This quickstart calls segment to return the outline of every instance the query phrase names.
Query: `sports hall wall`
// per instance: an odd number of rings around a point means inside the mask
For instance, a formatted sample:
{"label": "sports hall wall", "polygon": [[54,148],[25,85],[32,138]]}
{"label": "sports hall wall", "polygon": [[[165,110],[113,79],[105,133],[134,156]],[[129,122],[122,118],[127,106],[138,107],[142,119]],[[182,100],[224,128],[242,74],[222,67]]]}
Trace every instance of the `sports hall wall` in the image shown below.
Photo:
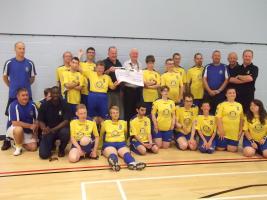
{"label": "sports hall wall", "polygon": [[[155,55],[157,69],[162,72],[165,59],[171,56],[174,52],[182,53],[182,66],[187,69],[192,66],[193,62],[192,58],[194,53],[199,52],[203,53],[205,64],[210,63],[212,50],[219,49],[222,53],[222,62],[227,63],[227,54],[232,51],[236,51],[239,56],[239,61],[242,62],[242,51],[248,48],[254,50],[254,62],[259,68],[259,75],[256,85],[256,97],[262,99],[267,106],[267,82],[264,74],[267,74],[267,28],[266,24],[267,16],[267,1],[263,0],[171,0],[94,0],[77,0],[73,1],[53,0],[40,1],[32,0],[17,1],[13,0],[1,0],[0,13],[0,65],[2,70],[6,60],[14,56],[14,43],[18,41],[24,41],[26,45],[26,56],[35,62],[38,75],[33,86],[33,98],[37,100],[41,99],[44,88],[55,85],[55,68],[62,64],[62,52],[69,50],[76,54],[80,48],[85,49],[91,45],[96,48],[97,60],[107,57],[107,47],[115,45],[118,49],[118,56],[120,61],[125,61],[128,57],[129,50],[134,47],[138,48],[140,52],[140,60],[144,66],[144,56],[151,54]],[[0,81],[1,96],[0,101],[1,112],[0,117],[0,135],[4,133],[6,118],[3,114],[8,96],[8,88]]]}

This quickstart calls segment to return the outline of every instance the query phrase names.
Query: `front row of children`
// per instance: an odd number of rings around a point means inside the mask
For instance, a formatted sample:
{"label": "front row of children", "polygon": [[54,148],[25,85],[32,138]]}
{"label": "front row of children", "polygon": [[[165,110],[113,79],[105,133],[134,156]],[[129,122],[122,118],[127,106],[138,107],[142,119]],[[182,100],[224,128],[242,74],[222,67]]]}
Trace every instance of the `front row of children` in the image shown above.
{"label": "front row of children", "polygon": [[[77,162],[83,156],[87,155],[92,158],[97,158],[97,150],[100,145],[102,153],[107,159],[109,164],[114,171],[119,171],[118,156],[123,158],[129,169],[143,170],[147,164],[135,160],[129,150],[144,156],[147,152],[158,153],[160,148],[169,148],[173,138],[178,149],[183,150],[189,149],[194,151],[198,148],[201,153],[212,153],[216,150],[226,150],[235,153],[238,149],[238,143],[244,132],[243,143],[243,154],[248,157],[253,156],[258,152],[267,158],[267,114],[261,101],[255,100],[251,101],[249,112],[244,116],[241,104],[235,101],[236,96],[236,92],[234,88],[228,88],[226,92],[226,101],[218,105],[215,117],[209,114],[210,104],[206,101],[202,102],[200,115],[197,107],[193,105],[193,96],[190,94],[185,95],[183,101],[183,106],[175,106],[174,101],[167,99],[169,89],[166,85],[161,88],[161,98],[154,102],[151,114],[152,124],[149,117],[146,116],[146,106],[142,103],[138,104],[136,108],[137,115],[130,120],[130,140],[130,150],[127,146],[127,122],[119,119],[119,107],[113,106],[109,110],[110,118],[102,123],[99,137],[96,122],[88,119],[86,107],[82,104],[77,106],[76,114],[78,119],[72,120],[70,124],[72,148],[69,154],[69,162]],[[197,135],[199,139],[197,144]]]}

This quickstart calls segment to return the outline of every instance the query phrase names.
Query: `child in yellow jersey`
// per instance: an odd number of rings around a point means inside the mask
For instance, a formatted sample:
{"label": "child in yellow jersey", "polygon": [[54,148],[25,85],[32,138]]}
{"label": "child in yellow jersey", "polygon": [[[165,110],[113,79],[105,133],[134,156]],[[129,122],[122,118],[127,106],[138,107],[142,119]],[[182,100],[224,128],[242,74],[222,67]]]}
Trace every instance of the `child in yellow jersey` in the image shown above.
{"label": "child in yellow jersey", "polygon": [[119,84],[119,82],[117,81],[113,83],[109,75],[104,74],[105,69],[104,62],[99,60],[96,64],[96,71],[89,72],[90,91],[88,96],[88,100],[87,104],[89,113],[89,116],[93,118],[98,117],[98,121],[102,122],[107,116],[108,114],[108,98],[107,94],[108,88],[112,89],[113,91]]}
{"label": "child in yellow jersey", "polygon": [[183,103],[184,101],[184,106],[177,106],[176,109],[176,126],[174,134],[174,137],[177,148],[181,150],[185,150],[189,148],[191,150],[196,150],[197,148],[197,144],[195,136],[195,132],[192,128],[196,118],[198,114],[198,108],[197,106],[193,106],[193,95],[191,94],[185,94],[184,96]]}
{"label": "child in yellow jersey", "polygon": [[235,152],[238,150],[238,146],[239,140],[242,134],[243,124],[243,109],[241,104],[235,101],[236,97],[236,92],[235,88],[231,88],[229,87],[226,91],[226,96],[227,100],[226,101],[221,103],[217,106],[216,115],[217,126],[218,130],[217,129],[218,136],[216,140],[216,149],[221,151],[226,150],[231,152]]}
{"label": "child in yellow jersey", "polygon": [[204,89],[202,76],[203,76],[204,67],[202,66],[203,60],[202,54],[198,53],[197,52],[194,56],[194,60],[195,64],[196,65],[189,69],[188,68],[187,77],[187,91],[191,93],[194,97],[194,104],[198,106],[200,106],[204,95]]}
{"label": "child in yellow jersey", "polygon": [[161,86],[167,86],[171,89],[169,89],[168,97],[176,103],[179,103],[182,97],[183,91],[183,85],[182,78],[179,74],[174,72],[174,64],[173,60],[169,58],[170,59],[167,59],[165,63],[167,68],[167,72],[162,75],[161,78]]}
{"label": "child in yellow jersey", "polygon": [[66,93],[65,97],[69,105],[73,116],[75,116],[76,108],[77,105],[80,104],[81,98],[81,91],[84,84],[84,80],[80,72],[78,72],[79,63],[79,59],[77,57],[73,57],[70,63],[71,66],[70,71],[66,72],[63,75],[64,79],[65,95]]}
{"label": "child in yellow jersey", "polygon": [[127,126],[127,122],[123,120],[119,120],[119,108],[116,106],[112,106],[110,109],[110,115],[111,119],[110,120],[106,120],[102,123],[100,135],[103,140],[102,154],[108,159],[108,162],[111,167],[113,171],[118,171],[120,170],[120,166],[118,163],[118,155],[122,158],[127,165],[130,170],[141,170],[145,168],[146,164],[141,162],[137,162],[130,153],[129,149],[126,145]]}
{"label": "child in yellow jersey", "polygon": [[85,104],[81,104],[77,106],[76,114],[78,118],[79,119],[75,119],[70,122],[70,130],[72,147],[69,153],[69,161],[73,163],[79,161],[82,156],[89,156],[89,158],[97,159],[98,158],[97,151],[99,139],[99,134],[95,122],[87,119],[87,112]]}
{"label": "child in yellow jersey", "polygon": [[170,147],[170,145],[173,135],[173,131],[175,123],[175,104],[173,100],[168,99],[169,86],[163,86],[160,88],[161,94],[161,98],[157,100],[153,103],[152,110],[151,114],[154,127],[154,131],[152,134],[152,136],[156,144],[159,148],[163,148],[165,149]]}
{"label": "child in yellow jersey", "polygon": [[131,150],[137,154],[141,155],[145,155],[147,151],[154,153],[158,153],[158,149],[157,145],[152,142],[151,129],[151,124],[150,120],[146,115],[146,105],[143,103],[139,103],[136,108],[137,114],[130,122],[130,126],[131,146]]}
{"label": "child in yellow jersey", "polygon": [[249,110],[246,116],[246,117],[243,129],[245,131],[245,135],[243,141],[243,152],[244,156],[249,157],[254,156],[256,152],[257,152],[267,159],[267,114],[262,102],[256,99],[251,102]]}
{"label": "child in yellow jersey", "polygon": [[204,153],[208,153],[210,154],[214,152],[215,150],[215,143],[216,129],[216,125],[215,116],[213,116],[209,114],[210,108],[210,103],[207,101],[203,101],[201,105],[202,115],[198,115],[194,124],[193,130],[198,132],[199,138],[199,143],[198,148],[200,152]]}
{"label": "child in yellow jersey", "polygon": [[160,86],[160,75],[156,70],[155,72],[154,67],[155,59],[153,55],[149,55],[146,57],[146,61],[147,67],[143,72],[144,85],[143,92],[143,101],[145,102],[146,108],[146,112],[150,114],[151,112],[152,107],[152,103],[157,99],[159,98],[158,90]]}

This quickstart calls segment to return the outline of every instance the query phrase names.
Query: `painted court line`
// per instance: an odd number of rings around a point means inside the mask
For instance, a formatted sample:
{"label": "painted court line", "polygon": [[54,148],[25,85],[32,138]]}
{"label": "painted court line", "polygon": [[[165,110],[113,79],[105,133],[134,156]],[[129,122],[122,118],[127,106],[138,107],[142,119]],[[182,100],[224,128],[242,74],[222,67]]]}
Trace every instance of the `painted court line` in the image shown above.
{"label": "painted court line", "polygon": [[239,196],[225,197],[209,198],[207,199],[212,200],[224,200],[239,199],[247,199],[262,198],[267,197],[267,194],[263,194],[261,195],[245,195]]}
{"label": "painted court line", "polygon": [[[151,177],[135,178],[119,179],[107,180],[91,181],[81,182],[81,188],[82,196],[82,200],[86,200],[86,195],[87,197],[86,190],[86,185],[98,184],[107,183],[116,183],[120,192],[122,199],[123,200],[127,200],[126,196],[121,184],[123,182],[137,181],[154,180],[172,179],[185,178],[198,177],[217,176],[222,176],[239,175],[258,174],[263,174],[267,173],[267,171],[248,171],[244,172],[241,171],[237,172],[232,172],[216,173],[212,173],[194,174],[190,174],[171,176],[165,176]],[[236,197],[232,197],[230,198],[234,198]],[[258,198],[260,197],[256,197],[254,198]]]}

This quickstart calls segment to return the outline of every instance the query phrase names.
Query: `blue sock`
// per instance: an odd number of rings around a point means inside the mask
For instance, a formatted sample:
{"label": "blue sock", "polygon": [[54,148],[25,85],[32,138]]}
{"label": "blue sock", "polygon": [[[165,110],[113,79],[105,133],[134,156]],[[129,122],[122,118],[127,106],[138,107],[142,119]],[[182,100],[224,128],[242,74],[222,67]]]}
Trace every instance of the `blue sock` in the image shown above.
{"label": "blue sock", "polygon": [[135,162],[135,160],[129,152],[128,152],[124,154],[123,158],[125,163],[128,164],[132,162]]}
{"label": "blue sock", "polygon": [[118,158],[116,154],[110,154],[109,157],[110,158],[114,160],[114,161],[118,163]]}

